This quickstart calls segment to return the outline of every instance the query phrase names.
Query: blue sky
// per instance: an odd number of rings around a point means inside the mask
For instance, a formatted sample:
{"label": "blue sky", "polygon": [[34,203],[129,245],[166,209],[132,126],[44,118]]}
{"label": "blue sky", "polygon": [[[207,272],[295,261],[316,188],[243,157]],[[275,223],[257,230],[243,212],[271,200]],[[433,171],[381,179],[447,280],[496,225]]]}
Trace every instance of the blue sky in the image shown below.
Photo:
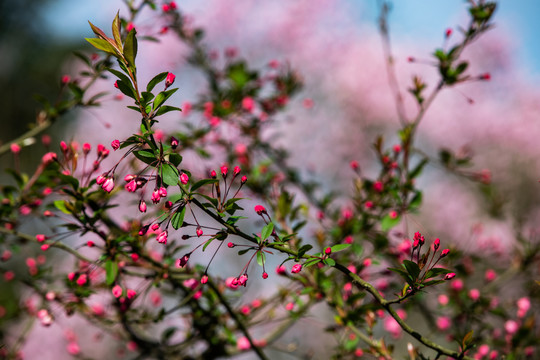
{"label": "blue sky", "polygon": [[[424,0],[396,0],[393,5],[393,9],[390,19],[391,33],[393,38],[416,39],[420,38],[434,46],[440,43],[442,34],[446,28],[457,25],[465,17],[466,7],[463,0],[446,0],[442,1]],[[540,21],[536,20],[540,12],[540,0],[500,0],[495,18],[497,26],[514,34],[513,38],[516,43],[516,63],[520,66],[525,67],[534,77],[540,77],[540,42],[538,38],[540,31]],[[60,0],[53,4],[44,15],[54,34],[63,37],[68,37],[75,41],[91,35],[87,23],[87,19],[93,19],[96,24],[107,24],[118,8],[123,8],[121,1],[100,0],[88,1]],[[358,10],[358,21],[376,24],[377,8],[378,0],[346,0]],[[178,3],[189,8],[198,2],[191,0],[185,0]],[[58,13],[63,14],[62,21],[58,21]]]}

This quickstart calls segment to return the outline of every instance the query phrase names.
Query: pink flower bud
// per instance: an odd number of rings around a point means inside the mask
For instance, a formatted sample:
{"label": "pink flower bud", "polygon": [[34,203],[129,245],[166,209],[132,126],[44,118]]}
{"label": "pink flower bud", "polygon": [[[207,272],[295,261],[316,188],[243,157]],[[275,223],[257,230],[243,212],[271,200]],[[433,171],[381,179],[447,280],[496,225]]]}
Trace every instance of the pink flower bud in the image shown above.
{"label": "pink flower bud", "polygon": [[125,185],[125,189],[129,192],[135,192],[137,189],[137,184],[135,180],[132,180]]}
{"label": "pink flower bud", "polygon": [[176,137],[171,137],[171,146],[174,150],[175,149],[178,147],[179,143],[178,139],[174,138]]}
{"label": "pink flower bud", "polygon": [[379,193],[383,191],[384,187],[382,182],[380,181],[378,181],[373,184],[373,188],[376,192],[380,192]]}
{"label": "pink flower bud", "polygon": [[234,248],[235,246],[235,244],[231,242],[230,242],[226,245],[230,248]]}
{"label": "pink flower bud", "polygon": [[21,146],[15,143],[13,143],[10,145],[10,149],[13,154],[18,154],[20,152],[21,148]]}
{"label": "pink flower bud", "polygon": [[242,101],[242,107],[245,111],[250,112],[252,112],[254,108],[255,103],[252,97],[245,97]]}
{"label": "pink flower bud", "polygon": [[160,187],[158,191],[159,192],[159,196],[161,197],[165,197],[167,196],[167,192],[166,188],[162,187]]}
{"label": "pink flower bud", "polygon": [[240,286],[244,286],[245,288],[248,279],[248,275],[246,274],[242,274],[238,279],[238,285]]}
{"label": "pink flower bud", "polygon": [[143,236],[147,233],[150,226],[151,225],[146,225],[142,227],[141,228],[138,233],[139,236]]}
{"label": "pink flower bud", "polygon": [[147,206],[145,201],[144,200],[140,200],[139,205],[139,210],[141,213],[145,213],[147,209]]}
{"label": "pink flower bud", "polygon": [[302,269],[302,265],[300,264],[296,264],[292,267],[291,272],[294,273],[299,273]]}
{"label": "pink flower bud", "polygon": [[152,194],[151,197],[152,202],[155,204],[159,203],[160,199],[161,201],[161,195],[160,197],[158,189],[155,189]]}
{"label": "pink flower bud", "polygon": [[153,231],[157,231],[159,228],[159,224],[157,223],[153,223],[155,224],[152,224],[151,228]]}
{"label": "pink flower bud", "polygon": [[87,282],[87,275],[85,274],[81,274],[78,278],[76,282],[78,284],[76,285],[82,286],[86,284]]}
{"label": "pink flower bud", "polygon": [[49,152],[42,156],[42,163],[45,165],[47,165],[57,160],[57,154],[53,152]]}
{"label": "pink flower bud", "polygon": [[182,173],[180,176],[180,182],[184,185],[188,184],[189,180],[189,176],[185,173]]}
{"label": "pink flower bud", "polygon": [[239,166],[235,166],[233,172],[233,177],[235,177],[239,174],[241,170]]}
{"label": "pink flower bud", "polygon": [[119,298],[122,294],[123,291],[120,285],[115,285],[112,289],[112,293],[115,298]]}
{"label": "pink flower bud", "polygon": [[126,26],[126,30],[128,33],[135,29],[135,27],[133,23],[131,22],[129,22]]}
{"label": "pink flower bud", "polygon": [[165,230],[158,235],[156,239],[158,243],[167,244],[168,231],[166,230]]}
{"label": "pink flower bud", "polygon": [[440,246],[440,239],[438,238],[436,238],[433,244],[433,247],[434,251],[437,251]]}
{"label": "pink flower bud", "polygon": [[132,289],[128,289],[126,293],[127,298],[131,300],[132,299],[136,296],[136,291]]}
{"label": "pink flower bud", "polygon": [[199,227],[197,227],[196,232],[197,236],[199,237],[203,235],[203,230]]}
{"label": "pink flower bud", "polygon": [[163,4],[162,7],[163,12],[169,12],[171,10],[169,4]]}
{"label": "pink flower bud", "polygon": [[112,178],[108,178],[103,182],[102,187],[102,189],[109,193],[113,190],[114,186],[114,179]]}
{"label": "pink flower bud", "polygon": [[39,234],[37,235],[36,236],[36,240],[39,242],[43,242],[48,238],[43,234]]}
{"label": "pink flower bud", "polygon": [[286,273],[286,267],[283,265],[279,265],[281,266],[277,266],[275,272],[276,270],[276,274],[281,275],[285,275]]}
{"label": "pink flower bud", "polygon": [[453,31],[451,28],[447,28],[449,29],[446,29],[445,33],[445,37],[448,38],[450,37]]}
{"label": "pink flower bud", "polygon": [[220,170],[223,177],[225,178],[227,175],[228,171],[228,167],[224,165],[222,166],[221,166]]}
{"label": "pink flower bud", "polygon": [[189,259],[191,254],[187,254],[182,257],[183,258],[178,259],[176,263],[176,267],[183,268],[185,267]]}
{"label": "pink flower bud", "polygon": [[442,331],[448,330],[451,326],[451,319],[445,316],[440,316],[442,317],[437,318],[437,327]]}
{"label": "pink flower bud", "polygon": [[71,77],[68,75],[63,75],[61,79],[62,84],[64,84],[64,85],[70,82],[71,81]]}
{"label": "pink flower bud", "polygon": [[354,160],[350,162],[350,166],[352,170],[357,171],[359,169],[359,165],[358,161]]}
{"label": "pink flower bud", "polygon": [[167,88],[173,84],[175,80],[175,76],[174,74],[169,72],[167,75],[165,82],[165,88]]}
{"label": "pink flower bud", "polygon": [[444,280],[449,280],[453,279],[456,275],[455,273],[449,273],[445,275]]}
{"label": "pink flower bud", "polygon": [[449,249],[446,249],[442,250],[440,257],[441,258],[445,257],[449,254],[450,250]]}
{"label": "pink flower bud", "polygon": [[491,77],[490,73],[484,73],[483,75],[482,73],[479,77],[480,80],[488,81],[492,78]]}
{"label": "pink flower bud", "polygon": [[265,279],[269,278],[268,277],[268,273],[267,272],[263,272],[262,274],[262,278]]}
{"label": "pink flower bud", "polygon": [[504,327],[507,333],[511,335],[515,334],[519,329],[519,325],[516,321],[512,320],[508,320],[505,324]]}
{"label": "pink flower bud", "polygon": [[245,176],[242,176],[241,181],[242,184],[246,183],[248,179],[247,180],[247,176],[243,175]]}
{"label": "pink flower bud", "polygon": [[201,279],[201,284],[206,284],[208,281],[208,277],[207,275],[203,275]]}
{"label": "pink flower bud", "polygon": [[111,146],[115,152],[117,150],[120,148],[120,141],[117,139],[116,139],[111,142]]}
{"label": "pink flower bud", "polygon": [[333,252],[332,251],[331,247],[327,247],[325,250],[325,254],[328,255],[329,255]]}
{"label": "pink flower bud", "polygon": [[266,209],[261,205],[256,205],[254,208],[255,211],[258,215],[267,214]]}
{"label": "pink flower bud", "polygon": [[210,175],[214,180],[217,176],[217,174],[215,170],[212,170],[210,174]]}

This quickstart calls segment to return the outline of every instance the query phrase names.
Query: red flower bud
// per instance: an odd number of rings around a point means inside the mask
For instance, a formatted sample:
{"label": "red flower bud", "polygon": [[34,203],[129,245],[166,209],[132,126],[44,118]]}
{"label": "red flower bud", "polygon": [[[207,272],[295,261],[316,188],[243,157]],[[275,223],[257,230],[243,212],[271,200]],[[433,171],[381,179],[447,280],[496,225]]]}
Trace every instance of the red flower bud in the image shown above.
{"label": "red flower bud", "polygon": [[453,279],[456,275],[455,273],[449,273],[445,275],[444,280],[449,280]]}
{"label": "red flower bud", "polygon": [[165,82],[165,88],[167,88],[173,84],[175,80],[175,76],[174,74],[169,72],[167,75]]}
{"label": "red flower bud", "polygon": [[256,205],[254,208],[255,211],[258,215],[267,214],[266,209],[261,205]]}

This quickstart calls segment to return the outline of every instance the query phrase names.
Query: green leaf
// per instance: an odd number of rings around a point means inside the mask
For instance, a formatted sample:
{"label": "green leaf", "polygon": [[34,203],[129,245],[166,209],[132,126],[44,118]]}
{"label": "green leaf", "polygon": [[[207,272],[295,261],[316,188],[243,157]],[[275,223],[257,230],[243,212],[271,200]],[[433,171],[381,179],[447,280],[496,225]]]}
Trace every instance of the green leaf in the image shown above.
{"label": "green leaf", "polygon": [[270,223],[263,227],[261,234],[261,240],[263,241],[270,237],[272,233],[274,228],[274,225],[271,221]]}
{"label": "green leaf", "polygon": [[411,171],[409,174],[409,179],[413,179],[419,175],[424,167],[428,162],[428,158],[424,158],[415,168],[411,170]]}
{"label": "green leaf", "polygon": [[169,106],[165,105],[165,106],[160,107],[158,111],[155,114],[155,116],[159,116],[172,111],[182,111],[179,107]]}
{"label": "green leaf", "polygon": [[118,52],[116,48],[107,41],[103,39],[95,38],[86,38],[86,40],[96,48],[103,51],[115,56],[118,56]]}
{"label": "green leaf", "polygon": [[176,167],[177,167],[181,164],[182,160],[183,159],[181,155],[176,153],[173,153],[169,155],[168,160],[171,163]]}
{"label": "green leaf", "polygon": [[143,150],[133,151],[133,154],[140,160],[149,165],[155,165],[157,162],[156,155],[150,150],[145,149]]}
{"label": "green leaf", "polygon": [[209,184],[215,184],[219,182],[219,180],[217,179],[203,179],[193,184],[193,185],[190,190],[192,192],[193,192],[202,186]]}
{"label": "green leaf", "polygon": [[161,82],[165,80],[168,74],[168,72],[162,72],[151,79],[146,88],[147,93],[148,92],[151,92],[156,85]]}
{"label": "green leaf", "polygon": [[257,251],[257,261],[258,265],[262,267],[266,260],[266,258],[265,254],[261,251]]}
{"label": "green leaf", "polygon": [[173,89],[161,92],[157,95],[154,101],[153,105],[153,109],[155,110],[159,108],[164,102],[178,90],[178,88],[175,88]]}
{"label": "green leaf", "polygon": [[445,275],[452,272],[453,271],[443,268],[432,268],[432,269],[428,271],[426,275],[426,279],[429,279],[439,275]]}
{"label": "green leaf", "polygon": [[185,206],[179,211],[175,212],[171,219],[171,224],[175,230],[177,230],[182,226],[184,218],[186,212],[186,208]]}
{"label": "green leaf", "polygon": [[409,206],[411,210],[417,209],[421,205],[423,197],[422,192],[418,191],[416,191],[412,199],[409,204]]}
{"label": "green leaf", "polygon": [[389,230],[393,227],[399,224],[400,220],[401,220],[400,216],[393,218],[388,214],[381,220],[381,230],[385,232]]}
{"label": "green leaf", "polygon": [[68,175],[60,174],[59,177],[64,183],[70,184],[75,191],[79,188],[79,181],[75,177]]}
{"label": "green leaf", "polygon": [[209,245],[215,238],[216,237],[213,237],[211,238],[207,241],[203,247],[203,251],[202,249],[203,253],[205,250]]}
{"label": "green leaf", "polygon": [[[117,80],[116,83],[118,87],[119,90],[125,95],[135,100],[136,100],[136,94],[135,89],[131,86],[131,82],[125,83],[125,82],[121,80]],[[140,112],[140,109],[137,110]]]}
{"label": "green leaf", "polygon": [[335,262],[332,258],[327,258],[322,261],[327,265],[332,267],[335,266],[336,263]]}
{"label": "green leaf", "polygon": [[238,251],[238,255],[243,255],[247,253],[250,249],[245,249]]}
{"label": "green leaf", "polygon": [[67,209],[66,205],[66,201],[64,200],[56,200],[55,202],[54,200],[54,205],[57,209],[66,214],[72,214],[72,212]]}
{"label": "green leaf", "polygon": [[350,244],[338,244],[331,247],[332,253],[336,253],[337,252],[342,251],[350,247],[352,245]]}
{"label": "green leaf", "polygon": [[309,244],[307,244],[300,247],[300,249],[298,251],[298,258],[302,257],[305,253],[313,248],[313,246]]}
{"label": "green leaf", "polygon": [[416,263],[409,260],[405,260],[404,259],[403,264],[407,270],[407,271],[411,276],[414,280],[418,279],[418,275],[419,276],[421,271],[419,267]]}
{"label": "green leaf", "polygon": [[119,11],[118,11],[113,21],[112,26],[112,31],[114,39],[118,48],[122,50],[121,31],[121,22],[119,16]]}
{"label": "green leaf", "polygon": [[96,36],[98,36],[98,38],[105,39],[109,39],[103,31],[99,28],[94,25],[89,21],[88,22]]}
{"label": "green leaf", "polygon": [[163,164],[161,168],[161,172],[162,178],[165,184],[172,186],[176,186],[178,184],[179,180],[179,173],[177,168],[171,165],[166,163],[167,164]]}
{"label": "green leaf", "polygon": [[106,278],[106,284],[108,285],[112,285],[116,279],[118,272],[118,264],[115,262],[111,260],[107,260],[105,264]]}
{"label": "green leaf", "polygon": [[135,60],[137,53],[138,48],[136,36],[136,30],[134,27],[127,35],[124,47],[124,54],[123,54],[126,59],[128,63],[133,72],[136,68],[135,64]]}
{"label": "green leaf", "polygon": [[320,258],[314,258],[307,261],[303,264],[303,267],[306,268],[316,264],[322,261]]}

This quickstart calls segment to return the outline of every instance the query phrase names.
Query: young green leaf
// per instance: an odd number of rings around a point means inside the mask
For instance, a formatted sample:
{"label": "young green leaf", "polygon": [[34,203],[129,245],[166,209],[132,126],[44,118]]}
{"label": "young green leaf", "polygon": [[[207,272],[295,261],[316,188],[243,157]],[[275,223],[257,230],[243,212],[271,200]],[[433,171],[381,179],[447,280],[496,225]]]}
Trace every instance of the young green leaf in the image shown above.
{"label": "young green leaf", "polygon": [[106,284],[108,285],[112,285],[116,279],[118,271],[118,264],[115,262],[111,260],[107,260],[105,264],[106,278]]}
{"label": "young green leaf", "polygon": [[96,38],[86,38],[87,41],[91,44],[98,49],[106,52],[112,55],[117,56],[118,52],[116,48],[107,41],[102,39]]}
{"label": "young green leaf", "polygon": [[162,72],[151,79],[146,88],[147,93],[148,92],[151,92],[156,85],[161,82],[165,80],[167,76],[168,72]]}
{"label": "young green leaf", "polygon": [[124,52],[123,54],[127,61],[129,66],[133,72],[136,68],[135,64],[135,60],[137,53],[138,48],[135,28],[133,28],[127,35],[124,47]]}
{"label": "young green leaf", "polygon": [[181,211],[177,211],[172,217],[171,222],[171,224],[175,230],[177,230],[182,226],[186,211],[186,207],[184,206]]}
{"label": "young green leaf", "polygon": [[122,50],[121,31],[121,22],[119,16],[119,11],[118,11],[113,21],[112,26],[112,30],[113,36],[117,46],[120,50]]}
{"label": "young green leaf", "polygon": [[269,237],[270,237],[272,233],[274,228],[274,225],[271,221],[270,223],[263,227],[261,234],[261,240],[265,240]]}
{"label": "young green leaf", "polygon": [[164,183],[171,186],[175,186],[178,184],[179,180],[179,173],[176,167],[174,167],[169,164],[163,164],[161,170],[162,180],[163,178]]}

